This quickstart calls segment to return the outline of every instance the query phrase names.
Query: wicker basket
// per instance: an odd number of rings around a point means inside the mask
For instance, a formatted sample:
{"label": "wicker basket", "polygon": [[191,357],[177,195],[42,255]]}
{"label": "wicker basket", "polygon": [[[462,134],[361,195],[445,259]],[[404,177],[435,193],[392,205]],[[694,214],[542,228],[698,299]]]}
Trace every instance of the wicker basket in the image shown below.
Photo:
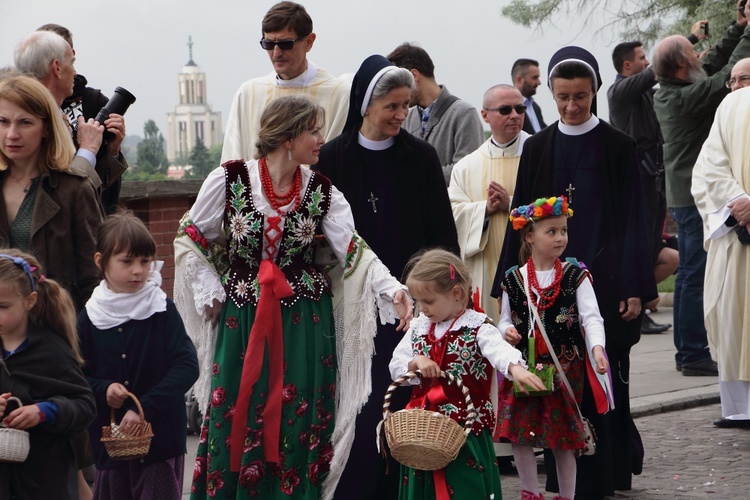
{"label": "wicker basket", "polygon": [[[30,447],[28,432],[22,430],[5,427],[3,424],[0,424],[0,462],[20,463],[25,461],[29,453]],[[18,404],[19,408],[23,406],[21,400],[16,397],[7,397],[7,401],[14,401]]]}
{"label": "wicker basket", "polygon": [[115,422],[115,417],[114,408],[111,409],[111,425],[102,427],[102,436],[100,440],[104,445],[109,457],[113,460],[127,460],[143,458],[148,454],[153,433],[151,429],[151,424],[145,421],[143,410],[139,401],[135,395],[128,391],[128,396],[133,399],[136,404],[141,421],[125,434]]}
{"label": "wicker basket", "polygon": [[422,470],[435,470],[444,468],[456,458],[468,435],[477,416],[467,388],[463,386],[460,379],[446,372],[441,372],[441,377],[448,379],[449,383],[455,383],[461,390],[465,398],[467,413],[464,429],[454,420],[438,412],[419,409],[408,409],[390,413],[389,408],[392,394],[403,382],[422,375],[418,372],[411,371],[401,376],[390,385],[385,395],[383,407],[383,424],[388,445],[394,459],[411,468]]}

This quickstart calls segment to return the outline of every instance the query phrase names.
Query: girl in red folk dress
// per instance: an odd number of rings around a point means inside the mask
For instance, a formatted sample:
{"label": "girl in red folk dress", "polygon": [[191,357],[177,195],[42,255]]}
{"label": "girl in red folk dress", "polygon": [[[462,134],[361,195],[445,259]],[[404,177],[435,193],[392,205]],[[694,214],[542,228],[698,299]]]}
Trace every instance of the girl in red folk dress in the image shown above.
{"label": "girl in red folk dress", "polygon": [[439,411],[463,425],[467,415],[463,396],[457,387],[438,377],[441,370],[460,378],[469,391],[474,405],[479,413],[465,444],[454,461],[442,470],[427,472],[401,466],[402,477],[399,498],[414,500],[421,499],[450,498],[454,500],[501,498],[500,477],[496,465],[491,435],[495,424],[495,416],[490,396],[493,368],[517,381],[538,389],[544,388],[540,379],[525,369],[521,353],[506,342],[485,314],[469,309],[472,284],[468,267],[454,254],[436,248],[414,258],[407,268],[412,267],[407,282],[410,292],[420,305],[420,315],[412,321],[409,330],[395,350],[389,367],[394,380],[407,371],[420,369],[424,383],[413,388],[410,406],[422,406],[426,394],[430,402],[428,409]]}
{"label": "girl in red folk dress", "polygon": [[[500,387],[498,425],[495,434],[495,440],[510,441],[522,488],[522,500],[543,499],[538,487],[536,459],[532,447],[553,449],[561,493],[553,499],[572,499],[575,491],[576,470],[575,451],[584,447],[584,429],[575,404],[581,401],[584,381],[587,344],[593,346],[589,354],[595,362],[597,374],[605,374],[608,370],[608,363],[604,353],[604,330],[589,272],[573,259],[561,262],[559,258],[568,244],[567,220],[572,214],[565,197],[540,198],[530,205],[513,210],[510,217],[514,229],[521,230],[521,262],[526,262],[525,266],[509,268],[502,283],[500,330],[507,341],[519,348],[527,359],[529,354],[529,338],[533,338],[537,354],[536,368],[540,369],[553,364],[547,344],[533,319],[529,298],[535,305],[546,332],[576,397],[575,403],[556,373],[552,394],[521,398],[514,394],[511,382],[503,381]],[[584,343],[580,321],[588,337]]]}

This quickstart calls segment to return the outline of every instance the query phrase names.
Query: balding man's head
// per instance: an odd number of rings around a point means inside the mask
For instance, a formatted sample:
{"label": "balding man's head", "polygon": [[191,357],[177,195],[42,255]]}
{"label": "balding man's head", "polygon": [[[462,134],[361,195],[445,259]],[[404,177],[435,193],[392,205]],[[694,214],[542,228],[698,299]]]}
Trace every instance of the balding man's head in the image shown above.
{"label": "balding man's head", "polygon": [[664,39],[657,45],[653,56],[652,67],[657,78],[662,79],[677,79],[692,82],[698,81],[706,77],[705,72],[699,59],[697,53],[688,39],[681,35],[673,35]]}
{"label": "balding man's head", "polygon": [[481,114],[483,118],[490,126],[493,139],[500,144],[506,144],[518,136],[523,126],[525,115],[524,111],[520,113],[516,110],[523,106],[523,96],[517,88],[511,85],[500,84],[492,87],[485,92],[483,100],[483,107]]}
{"label": "balding man's head", "polygon": [[729,82],[731,91],[734,91],[745,87],[750,86],[750,58],[745,58],[738,61],[732,69]]}
{"label": "balding man's head", "polygon": [[50,90],[58,104],[62,104],[63,100],[73,93],[73,83],[76,72],[73,66],[75,57],[71,46],[58,34],[48,31],[37,31],[28,35],[17,45],[14,56],[16,67],[19,71],[34,77]]}

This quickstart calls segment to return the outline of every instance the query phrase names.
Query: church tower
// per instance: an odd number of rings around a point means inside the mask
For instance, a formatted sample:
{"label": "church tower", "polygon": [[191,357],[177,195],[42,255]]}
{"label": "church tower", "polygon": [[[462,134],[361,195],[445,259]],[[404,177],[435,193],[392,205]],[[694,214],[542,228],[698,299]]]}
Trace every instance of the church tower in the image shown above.
{"label": "church tower", "polygon": [[201,69],[193,60],[193,46],[192,37],[189,37],[189,60],[178,75],[178,85],[179,103],[175,107],[174,112],[167,114],[166,142],[167,148],[167,157],[169,161],[188,156],[199,138],[206,148],[223,143],[222,121],[220,112],[213,112],[207,101],[206,76]]}

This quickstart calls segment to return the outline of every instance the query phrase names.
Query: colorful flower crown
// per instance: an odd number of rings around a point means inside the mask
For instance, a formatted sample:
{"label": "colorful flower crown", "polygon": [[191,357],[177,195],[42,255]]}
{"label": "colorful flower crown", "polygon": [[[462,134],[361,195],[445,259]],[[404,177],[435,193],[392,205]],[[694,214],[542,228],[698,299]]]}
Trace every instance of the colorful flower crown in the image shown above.
{"label": "colorful flower crown", "polygon": [[529,221],[536,221],[549,216],[557,216],[564,215],[570,218],[573,214],[573,210],[569,208],[567,199],[564,195],[559,197],[541,198],[528,205],[523,205],[511,211],[509,218],[512,223],[514,230],[519,230],[525,226]]}

